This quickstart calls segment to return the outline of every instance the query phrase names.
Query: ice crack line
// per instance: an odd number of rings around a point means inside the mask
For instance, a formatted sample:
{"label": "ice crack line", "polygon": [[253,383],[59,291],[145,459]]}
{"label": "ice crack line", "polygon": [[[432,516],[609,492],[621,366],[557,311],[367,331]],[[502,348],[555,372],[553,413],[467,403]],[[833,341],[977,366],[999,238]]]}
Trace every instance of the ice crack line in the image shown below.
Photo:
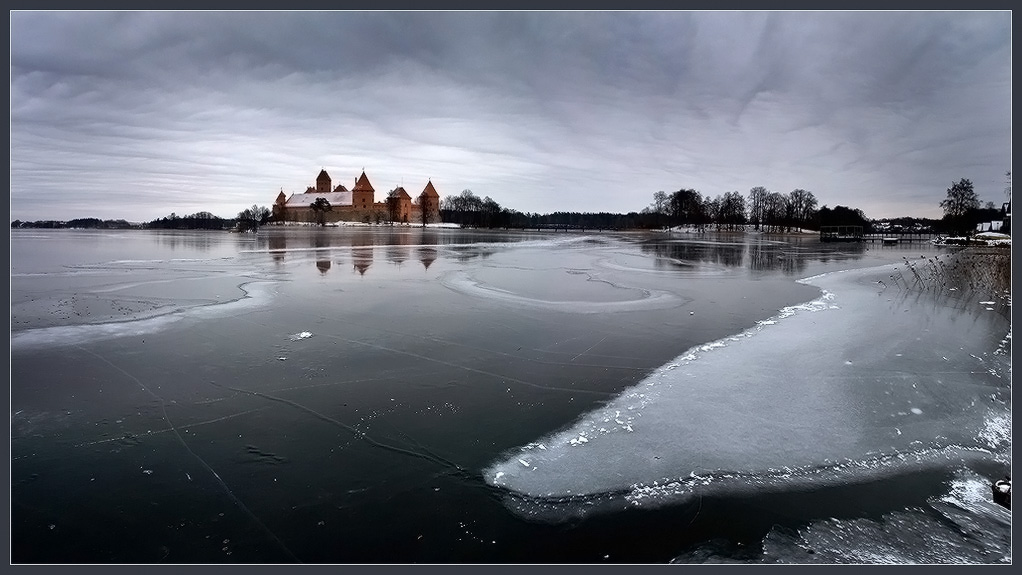
{"label": "ice crack line", "polygon": [[[500,351],[432,337],[413,334],[371,326],[354,324],[367,329],[373,329],[387,333],[434,342],[447,346],[454,346],[493,354],[518,360],[523,360],[521,356]],[[646,371],[646,368],[592,363],[576,364],[577,365],[610,369],[640,371]],[[548,361],[532,358],[523,359],[541,365],[552,365],[556,366],[569,364],[558,361]],[[548,345],[548,349],[572,341],[588,337],[585,334]],[[561,352],[545,349],[527,348],[538,353],[567,355],[571,352]],[[627,359],[631,360],[642,359],[631,356],[625,356],[602,354],[601,358]],[[578,358],[577,354],[569,363]],[[582,355],[590,350],[585,351]]]}
{"label": "ice crack line", "polygon": [[[435,363],[495,378],[504,381],[509,381],[530,387],[550,391],[557,391],[561,392],[598,395],[608,397],[615,397],[615,393],[587,389],[558,387],[541,385],[512,377],[470,367],[434,358],[377,344],[354,340],[331,334],[321,334],[322,336],[357,345],[374,348],[423,360],[428,362]],[[593,365],[597,367],[604,367],[616,369],[626,369],[636,371],[645,371],[644,368],[634,368],[615,366],[605,366]],[[496,351],[484,350],[499,355],[510,357],[515,357],[514,355]],[[543,362],[536,360],[531,360],[542,364],[563,365],[557,362]],[[264,324],[246,319],[246,321],[262,327],[268,327]],[[418,336],[409,336],[434,341],[439,341],[434,338]],[[459,345],[473,349],[482,349],[475,347],[443,342],[450,345]],[[379,330],[389,333],[397,333],[401,335],[409,335],[387,330]]]}
{"label": "ice crack line", "polygon": [[143,390],[159,401],[163,418],[184,448],[211,473],[231,500],[241,510],[258,526],[273,539],[286,554],[296,562],[301,562],[288,548],[279,537],[264,524],[232,491],[226,483],[210,465],[190,448],[172,422],[167,414],[165,400],[160,396],[152,391],[140,380],[104,357],[92,351],[80,346],[75,347],[95,357],[120,372],[140,386]]}
{"label": "ice crack line", "polygon": [[[181,426],[177,429],[187,429],[210,424],[245,415],[265,409],[266,408],[255,408],[209,420]],[[112,437],[74,444],[74,447],[85,447],[114,441],[118,441],[127,438],[123,435],[118,437]],[[170,427],[153,431],[152,430],[151,435],[156,435],[173,431]]]}
{"label": "ice crack line", "polygon": [[491,372],[453,363],[422,355],[396,349],[385,346],[350,339],[325,333],[324,336],[349,343],[383,350],[413,357],[427,361],[472,372],[531,387],[551,391],[591,394],[612,397],[617,394],[594,390],[546,386]]}
{"label": "ice crack line", "polygon": [[422,459],[459,471],[464,471],[460,466],[448,460],[428,452],[419,452],[383,443],[372,438],[364,432],[294,401],[260,392],[222,385],[209,381],[211,385],[236,392],[259,397],[292,406],[326,422],[333,424],[346,430],[356,437],[376,447],[398,453]]}

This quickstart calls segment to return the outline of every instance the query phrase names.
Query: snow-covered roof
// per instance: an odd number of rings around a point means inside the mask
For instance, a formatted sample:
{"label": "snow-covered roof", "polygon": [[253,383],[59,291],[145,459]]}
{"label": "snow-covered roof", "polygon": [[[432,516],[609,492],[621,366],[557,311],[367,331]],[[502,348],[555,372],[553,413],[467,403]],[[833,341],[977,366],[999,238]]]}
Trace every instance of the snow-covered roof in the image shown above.
{"label": "snow-covered roof", "polygon": [[341,192],[319,193],[312,193],[294,194],[286,201],[286,206],[291,207],[307,207],[314,203],[318,197],[324,197],[332,206],[339,205],[352,205],[352,191],[343,191]]}

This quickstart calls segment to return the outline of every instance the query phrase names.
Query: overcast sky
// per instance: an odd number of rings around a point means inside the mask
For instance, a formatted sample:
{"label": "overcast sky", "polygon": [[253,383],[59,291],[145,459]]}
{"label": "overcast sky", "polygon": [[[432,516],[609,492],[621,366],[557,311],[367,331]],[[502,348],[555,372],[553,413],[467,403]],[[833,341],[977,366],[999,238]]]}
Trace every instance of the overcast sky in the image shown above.
{"label": "overcast sky", "polygon": [[709,197],[762,185],[771,191],[810,190],[822,205],[860,207],[868,217],[941,217],[939,203],[952,183],[968,177],[982,201],[1005,202],[1006,172],[1011,169],[1011,12],[860,12],[364,13],[15,12],[11,14],[11,220],[91,218],[139,220],[206,211],[227,218],[254,204],[270,206],[279,191],[302,193],[322,169],[349,188],[364,167],[379,200],[398,184],[416,196],[430,178],[442,197],[467,190],[522,212],[585,211],[631,212],[650,205],[654,192],[692,188]]}

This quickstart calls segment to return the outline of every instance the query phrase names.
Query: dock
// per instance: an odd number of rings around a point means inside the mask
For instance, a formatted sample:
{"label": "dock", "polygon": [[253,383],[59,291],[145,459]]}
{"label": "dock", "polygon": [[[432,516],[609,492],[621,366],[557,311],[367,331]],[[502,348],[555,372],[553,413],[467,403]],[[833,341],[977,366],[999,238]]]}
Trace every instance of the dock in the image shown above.
{"label": "dock", "polygon": [[863,226],[847,225],[849,226],[821,226],[820,231],[820,240],[823,242],[855,242],[864,241]]}

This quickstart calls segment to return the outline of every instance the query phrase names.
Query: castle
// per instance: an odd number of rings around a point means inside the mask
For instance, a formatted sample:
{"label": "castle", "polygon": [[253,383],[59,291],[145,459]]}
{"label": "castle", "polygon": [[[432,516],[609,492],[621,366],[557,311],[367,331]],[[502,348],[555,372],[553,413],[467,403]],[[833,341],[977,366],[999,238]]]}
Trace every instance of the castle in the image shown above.
{"label": "castle", "polygon": [[[286,197],[282,189],[272,206],[272,220],[279,222],[331,223],[341,221],[371,223],[395,222],[419,224],[439,222],[439,196],[430,180],[414,202],[409,194],[400,186],[391,191],[383,202],[376,202],[374,197],[375,191],[364,171],[357,177],[351,190],[340,184],[333,188],[331,178],[323,168],[316,179],[315,186],[308,187],[304,193]],[[312,207],[320,197],[330,204],[330,211],[318,211]]]}

